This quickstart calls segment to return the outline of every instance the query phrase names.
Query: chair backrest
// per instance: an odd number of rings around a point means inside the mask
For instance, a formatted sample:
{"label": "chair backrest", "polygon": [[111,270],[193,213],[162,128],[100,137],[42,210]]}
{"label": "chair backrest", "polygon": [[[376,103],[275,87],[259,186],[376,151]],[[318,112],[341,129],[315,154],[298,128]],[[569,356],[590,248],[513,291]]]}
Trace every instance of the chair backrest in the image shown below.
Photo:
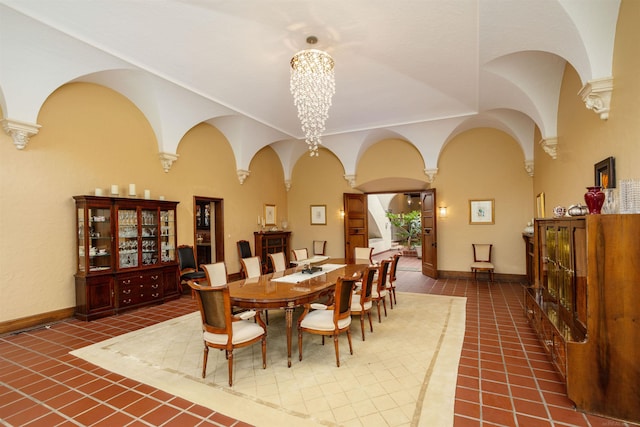
{"label": "chair backrest", "polygon": [[395,282],[396,278],[397,267],[401,256],[401,254],[399,253],[393,255],[392,261],[390,266],[389,275],[389,279],[391,282]]}
{"label": "chair backrest", "polygon": [[245,278],[259,277],[262,273],[261,261],[259,256],[253,256],[255,257],[244,258],[239,261],[241,261]]}
{"label": "chair backrest", "polygon": [[231,304],[228,286],[212,287],[199,286],[190,280],[187,283],[194,291],[195,296],[201,315],[203,331],[219,334],[228,334],[228,343],[231,343],[232,337]]}
{"label": "chair backrest", "polygon": [[356,279],[352,278],[338,278],[335,289],[335,297],[334,302],[335,306],[334,311],[334,324],[337,326],[339,320],[349,317],[351,314],[351,302]]}
{"label": "chair backrest", "polygon": [[250,245],[248,241],[246,240],[241,240],[237,242],[238,252],[238,254],[240,259],[247,258],[252,256]]}
{"label": "chair backrest", "polygon": [[355,259],[355,264],[373,264],[372,256],[373,248],[369,247],[355,247],[355,253],[354,251]]}
{"label": "chair backrest", "polygon": [[272,266],[274,272],[278,272],[286,270],[286,261],[284,252],[279,252],[275,253],[269,253],[268,256],[271,262]]}
{"label": "chair backrest", "polygon": [[326,245],[326,240],[314,240],[313,243],[313,254],[316,255],[325,255]]}
{"label": "chair backrest", "polygon": [[472,244],[474,253],[474,262],[491,262],[492,244]]}
{"label": "chair backrest", "polygon": [[181,274],[186,271],[191,270],[196,271],[197,269],[193,247],[186,245],[179,245],[178,248],[178,253],[179,269]]}
{"label": "chair backrest", "polygon": [[307,259],[309,258],[307,249],[306,248],[302,248],[300,249],[296,249],[292,250],[292,255],[294,260],[302,260]]}
{"label": "chair backrest", "polygon": [[380,293],[384,290],[386,289],[387,276],[391,262],[390,260],[383,260],[380,265],[380,271],[379,269],[377,288],[378,293]]}
{"label": "chair backrest", "polygon": [[227,284],[227,274],[226,267],[223,261],[218,263],[208,264],[202,264],[201,267],[204,271],[206,275],[207,281],[210,287],[215,287],[225,285]]}
{"label": "chair backrest", "polygon": [[360,298],[360,303],[364,308],[364,304],[371,300],[371,297],[373,288],[373,284],[376,274],[380,268],[378,267],[368,267],[363,278],[361,291]]}

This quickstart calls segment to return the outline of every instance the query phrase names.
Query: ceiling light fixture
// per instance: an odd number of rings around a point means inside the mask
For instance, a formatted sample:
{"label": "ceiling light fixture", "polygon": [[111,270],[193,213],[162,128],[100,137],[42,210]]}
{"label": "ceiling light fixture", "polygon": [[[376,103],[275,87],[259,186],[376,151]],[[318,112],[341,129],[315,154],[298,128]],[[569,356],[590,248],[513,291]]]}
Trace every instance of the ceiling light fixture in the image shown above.
{"label": "ceiling light fixture", "polygon": [[[293,56],[290,62],[291,66],[291,73],[290,88],[305,137],[305,141],[309,146],[310,156],[318,156],[318,146],[321,142],[321,135],[325,129],[325,124],[335,91],[334,60],[328,53],[315,49],[308,49],[300,51]],[[318,39],[314,36],[309,36],[306,40],[308,44],[316,44]]]}

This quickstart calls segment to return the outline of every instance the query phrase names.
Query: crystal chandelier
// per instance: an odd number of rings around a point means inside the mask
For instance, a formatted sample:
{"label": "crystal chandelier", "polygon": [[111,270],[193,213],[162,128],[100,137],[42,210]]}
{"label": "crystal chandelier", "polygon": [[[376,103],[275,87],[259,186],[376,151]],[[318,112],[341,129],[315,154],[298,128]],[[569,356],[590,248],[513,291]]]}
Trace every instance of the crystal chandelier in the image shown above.
{"label": "crystal chandelier", "polygon": [[321,144],[321,135],[325,128],[325,122],[328,117],[328,111],[331,105],[332,97],[335,92],[334,61],[328,53],[315,49],[307,49],[296,53],[291,60],[291,73],[290,88],[302,127],[311,156],[318,156],[318,144]]}

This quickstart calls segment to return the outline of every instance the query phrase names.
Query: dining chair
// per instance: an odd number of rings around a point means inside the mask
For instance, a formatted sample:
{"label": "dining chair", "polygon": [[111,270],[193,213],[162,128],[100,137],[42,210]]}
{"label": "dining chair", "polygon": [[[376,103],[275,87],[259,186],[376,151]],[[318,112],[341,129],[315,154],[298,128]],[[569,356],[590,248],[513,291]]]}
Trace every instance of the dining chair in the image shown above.
{"label": "dining chair", "polygon": [[351,304],[351,315],[356,315],[360,316],[361,331],[362,335],[362,340],[365,341],[365,336],[364,317],[367,316],[369,321],[370,331],[373,332],[373,326],[371,316],[371,310],[373,305],[372,300],[372,293],[374,280],[379,269],[379,267],[368,267],[365,273],[360,290],[354,292]]}
{"label": "dining chair", "polygon": [[228,281],[227,276],[227,272],[226,267],[224,262],[219,262],[215,263],[207,264],[202,264],[201,267],[206,274],[207,282],[210,287],[214,287],[226,285]]}
{"label": "dining chair", "polygon": [[494,266],[491,260],[492,248],[492,244],[472,244],[474,257],[474,261],[471,265],[471,270],[474,276],[474,281],[477,281],[477,272],[489,272],[489,277],[491,283],[494,279]]}
{"label": "dining chair", "polygon": [[388,294],[388,290],[386,286],[387,279],[387,275],[389,270],[390,260],[383,260],[380,265],[380,268],[378,272],[376,285],[372,291],[372,301],[376,303],[379,323],[381,323],[381,317],[380,304],[382,303],[384,310],[385,317],[387,317],[386,301],[386,297]]}
{"label": "dining chair", "polygon": [[297,261],[300,260],[304,260],[309,258],[308,254],[308,250],[306,248],[302,248],[300,249],[296,249],[292,250],[292,258]]}
{"label": "dining chair", "polygon": [[373,247],[355,247],[355,253],[354,251],[355,259],[355,264],[373,264],[372,255],[373,251]]}
{"label": "dining chair", "polygon": [[299,360],[302,361],[303,348],[302,341],[303,332],[314,334],[321,335],[323,345],[325,336],[333,336],[337,367],[340,367],[339,345],[338,338],[340,333],[346,332],[349,344],[350,354],[353,354],[351,335],[350,329],[351,321],[351,304],[354,286],[357,278],[338,278],[335,287],[333,304],[328,306],[320,303],[305,304],[303,312],[298,321],[298,336]]}
{"label": "dining chair", "polygon": [[313,243],[313,254],[316,255],[320,255],[324,256],[325,255],[326,245],[326,240],[314,240]]}
{"label": "dining chair", "polygon": [[399,261],[402,255],[399,252],[393,255],[389,270],[387,281],[387,287],[389,291],[389,296],[391,309],[395,305],[397,305],[396,288],[396,283],[397,277],[396,279],[397,268]]}
{"label": "dining chair", "polygon": [[196,263],[194,251],[192,246],[184,245],[180,245],[177,249],[179,267],[180,283],[180,293],[182,293],[182,286],[187,284],[188,279],[197,282],[206,279],[205,271],[198,270]]}
{"label": "dining chair", "polygon": [[275,253],[269,253],[268,256],[272,266],[273,270],[273,272],[280,272],[286,270],[286,261],[284,252],[279,252]]}
{"label": "dining chair", "polygon": [[240,259],[242,266],[242,271],[245,278],[249,278],[258,277],[262,275],[262,269],[261,260],[259,256],[255,256],[251,257],[245,258]]}
{"label": "dining chair", "polygon": [[[205,379],[209,348],[224,350],[228,363],[228,381],[231,388],[233,380],[233,349],[245,347],[261,340],[263,369],[266,369],[266,326],[259,314],[255,311],[245,311],[233,316],[232,310],[229,289],[226,285],[215,287],[201,286],[189,279],[188,284],[195,294],[201,316],[202,324],[204,347],[202,377]],[[255,316],[256,322],[247,320]]]}

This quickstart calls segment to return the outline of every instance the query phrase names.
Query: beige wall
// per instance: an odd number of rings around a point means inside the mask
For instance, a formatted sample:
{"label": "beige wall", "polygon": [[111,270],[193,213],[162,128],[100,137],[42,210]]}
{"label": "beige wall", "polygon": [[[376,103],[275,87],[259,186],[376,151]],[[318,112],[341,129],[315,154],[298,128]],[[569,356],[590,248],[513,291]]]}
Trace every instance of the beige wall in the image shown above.
{"label": "beige wall", "polygon": [[[471,243],[489,243],[494,244],[492,258],[498,274],[525,274],[524,242],[521,233],[532,216],[532,179],[524,168],[524,153],[515,140],[503,132],[493,129],[474,129],[461,134],[447,143],[441,154],[438,165],[439,172],[432,186],[436,189],[437,206],[447,206],[447,218],[438,218],[438,269],[446,271],[468,271],[473,258]],[[470,199],[495,199],[495,225],[469,225],[469,203]]]}
{"label": "beige wall", "polygon": [[535,193],[545,192],[547,207],[547,216],[551,216],[551,209],[555,206],[567,206],[580,202],[584,204],[585,187],[594,185],[594,164],[610,156],[615,157],[617,179],[633,178],[640,179],[640,58],[638,47],[640,36],[640,2],[626,0],[622,2],[618,21],[613,64],[614,86],[609,119],[605,121],[600,119],[598,115],[586,108],[580,97],[576,95],[585,82],[581,82],[574,69],[568,66],[565,72],[560,97],[558,119],[558,151],[557,159],[553,160],[537,145],[535,153],[535,168],[534,189]]}
{"label": "beige wall", "polygon": [[[23,152],[16,149],[10,137],[0,131],[0,322],[74,306],[75,234],[73,195],[91,193],[95,187],[136,184],[139,192],[148,187],[154,197],[163,195],[169,200],[179,200],[178,219],[179,243],[193,244],[193,195],[224,198],[226,260],[230,274],[239,270],[235,241],[251,238],[265,203],[277,205],[279,221],[286,216],[293,232],[293,247],[310,247],[313,239],[329,240],[328,254],[343,257],[343,222],[339,215],[343,192],[355,192],[343,177],[344,169],[336,157],[324,149],[318,158],[302,157],[293,169],[291,191],[285,191],[281,164],[270,147],[259,152],[250,164],[251,175],[242,186],[237,179],[233,154],[224,136],[210,125],[198,125],[185,135],[178,148],[179,159],[167,174],[160,167],[156,137],[142,113],[122,95],[93,84],[69,84],[54,92],[43,106],[37,122],[43,127]],[[640,38],[640,2],[622,0],[614,54],[614,91],[609,121],[602,121],[586,107],[576,94],[582,85],[572,68],[568,66],[563,82],[558,120],[558,160],[552,160],[536,145],[534,179],[524,171],[522,151],[510,137],[496,130],[478,129],[461,134],[446,144],[438,163],[439,172],[434,183],[439,201],[449,207],[449,217],[439,221],[439,269],[467,271],[472,241],[494,241],[497,273],[524,273],[524,244],[519,234],[533,214],[535,193],[546,192],[548,211],[555,205],[568,205],[582,200],[584,188],[593,182],[593,164],[609,156],[616,157],[618,178],[639,178],[640,142],[640,85],[640,57],[636,43]],[[389,139],[373,146],[363,157],[357,169],[358,184],[385,177],[404,177],[425,181],[422,162],[416,150],[408,144]],[[468,226],[468,198],[496,198],[496,226]],[[327,204],[327,226],[309,225],[309,205]]]}
{"label": "beige wall", "polygon": [[92,84],[69,84],[54,92],[42,107],[38,121],[43,127],[24,151],[17,150],[5,132],[0,133],[0,157],[2,161],[0,188],[0,278],[0,322],[75,306],[74,274],[76,261],[74,248],[75,226],[73,195],[92,194],[96,186],[108,191],[111,184],[118,184],[122,189],[135,182],[138,193],[150,188],[153,198],[163,195],[169,200],[178,201],[178,244],[193,244],[193,195],[224,198],[225,215],[225,254],[229,273],[240,271],[235,242],[241,239],[253,240],[253,233],[257,228],[257,216],[261,214],[265,203],[278,205],[278,212],[287,212],[287,196],[284,188],[282,167],[272,149],[266,148],[257,154],[250,165],[251,175],[241,186],[237,178],[233,153],[222,134],[209,125],[198,125],[185,135],[178,149],[179,158],[168,173],[164,172],[160,164],[155,136],[146,119],[132,103],[114,91]]}

